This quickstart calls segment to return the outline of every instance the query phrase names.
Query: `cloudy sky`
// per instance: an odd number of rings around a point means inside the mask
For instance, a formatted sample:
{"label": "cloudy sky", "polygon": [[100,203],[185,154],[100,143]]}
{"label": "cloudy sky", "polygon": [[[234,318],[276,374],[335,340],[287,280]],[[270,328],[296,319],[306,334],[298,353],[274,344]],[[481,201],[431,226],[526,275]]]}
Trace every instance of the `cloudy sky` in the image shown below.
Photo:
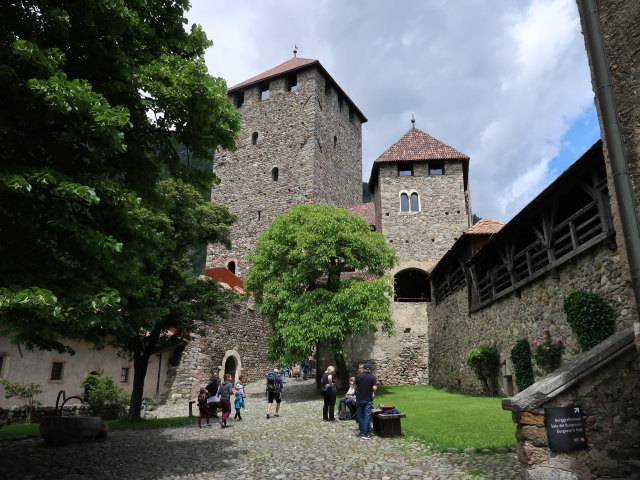
{"label": "cloudy sky", "polygon": [[506,222],[596,141],[599,135],[587,59],[575,0],[271,0],[251,1],[191,0],[192,8],[187,15],[192,23],[200,23],[214,44],[205,57],[211,75],[223,77],[230,87],[291,58],[294,45],[298,46],[298,57],[318,59],[370,121],[363,125],[363,180],[368,180],[373,161],[410,129],[410,116],[415,115],[417,127],[470,156],[470,181],[473,211],[480,216]]}

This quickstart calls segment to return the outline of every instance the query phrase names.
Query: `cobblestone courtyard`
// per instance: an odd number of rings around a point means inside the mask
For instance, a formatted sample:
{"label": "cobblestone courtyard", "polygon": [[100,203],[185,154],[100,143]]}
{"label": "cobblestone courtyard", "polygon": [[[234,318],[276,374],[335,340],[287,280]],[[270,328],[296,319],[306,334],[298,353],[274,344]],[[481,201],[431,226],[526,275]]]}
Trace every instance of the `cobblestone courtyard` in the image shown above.
{"label": "cobblestone courtyard", "polygon": [[[321,419],[321,401],[311,380],[288,379],[284,389],[281,417],[267,420],[264,413],[266,403],[262,381],[248,386],[247,411],[242,422],[229,422],[231,428],[223,429],[217,424],[199,429],[194,422],[188,426],[136,431],[121,431],[110,433],[106,441],[57,447],[44,447],[40,439],[0,442],[0,479],[62,479],[66,480],[105,479],[216,479],[220,478],[313,480],[318,479],[443,479],[519,479],[521,473],[515,454],[433,454],[422,444],[410,440],[373,437],[369,442],[358,439],[356,422],[325,423]],[[159,408],[158,417],[185,415],[187,411],[186,401]]]}

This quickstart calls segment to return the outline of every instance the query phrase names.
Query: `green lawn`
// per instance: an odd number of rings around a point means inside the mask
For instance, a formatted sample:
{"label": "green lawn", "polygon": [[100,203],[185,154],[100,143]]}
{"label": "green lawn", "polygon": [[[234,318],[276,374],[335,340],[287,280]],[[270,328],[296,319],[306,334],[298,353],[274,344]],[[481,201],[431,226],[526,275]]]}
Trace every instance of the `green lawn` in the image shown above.
{"label": "green lawn", "polygon": [[[195,420],[188,417],[177,417],[173,418],[151,419],[146,419],[131,421],[123,419],[117,420],[108,420],[109,431],[133,429],[143,429],[167,427],[187,424]],[[16,437],[27,435],[39,435],[39,424],[35,423],[33,424],[18,424],[6,426],[0,429],[0,441]]]}
{"label": "green lawn", "polygon": [[378,389],[373,406],[380,404],[393,405],[408,416],[402,420],[402,429],[404,434],[419,438],[433,445],[434,449],[441,450],[452,447],[462,449],[470,447],[483,448],[515,447],[515,425],[512,421],[511,413],[501,409],[501,399],[493,397],[484,397],[448,392],[428,386],[401,386],[387,387],[383,386]]}

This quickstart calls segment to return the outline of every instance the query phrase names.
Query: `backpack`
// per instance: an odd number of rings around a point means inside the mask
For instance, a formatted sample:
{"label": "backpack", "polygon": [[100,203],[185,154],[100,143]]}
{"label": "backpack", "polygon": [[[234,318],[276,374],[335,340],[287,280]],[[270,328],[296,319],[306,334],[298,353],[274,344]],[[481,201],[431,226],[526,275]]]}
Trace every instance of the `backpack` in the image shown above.
{"label": "backpack", "polygon": [[276,392],[280,391],[281,387],[279,376],[279,374],[275,372],[271,372],[266,375],[267,381],[267,391],[272,392]]}
{"label": "backpack", "polygon": [[341,401],[339,404],[339,408],[338,417],[339,420],[350,420],[351,418],[351,414],[345,403]]}

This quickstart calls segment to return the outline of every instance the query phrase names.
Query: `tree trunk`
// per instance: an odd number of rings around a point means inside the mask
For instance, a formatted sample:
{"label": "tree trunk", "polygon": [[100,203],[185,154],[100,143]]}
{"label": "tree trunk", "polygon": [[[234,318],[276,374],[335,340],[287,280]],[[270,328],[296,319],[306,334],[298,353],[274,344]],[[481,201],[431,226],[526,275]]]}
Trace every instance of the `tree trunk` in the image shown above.
{"label": "tree trunk", "polygon": [[338,388],[348,388],[348,384],[349,374],[346,363],[344,355],[340,355],[335,352],[334,357],[336,365],[336,375],[338,382]]}
{"label": "tree trunk", "polygon": [[134,371],[132,391],[130,404],[129,417],[131,420],[140,419],[141,405],[144,390],[144,386],[150,355],[147,351],[134,357]]}

